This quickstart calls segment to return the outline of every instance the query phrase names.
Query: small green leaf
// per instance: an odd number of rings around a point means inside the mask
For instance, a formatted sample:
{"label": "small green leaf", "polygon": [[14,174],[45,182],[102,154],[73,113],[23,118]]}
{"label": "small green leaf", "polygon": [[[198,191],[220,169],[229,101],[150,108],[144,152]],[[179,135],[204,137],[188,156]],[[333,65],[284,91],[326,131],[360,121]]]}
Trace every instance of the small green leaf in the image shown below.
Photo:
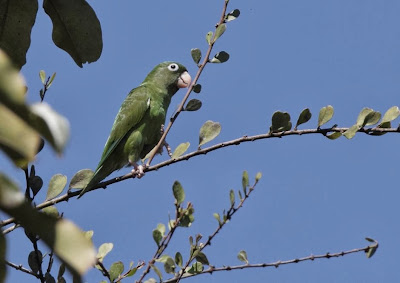
{"label": "small green leaf", "polygon": [[355,135],[359,129],[359,126],[356,124],[352,126],[342,134],[348,139],[352,139]]}
{"label": "small green leaf", "polygon": [[230,190],[230,201],[231,207],[233,207],[235,203],[235,195],[233,190]]}
{"label": "small green leaf", "polygon": [[47,89],[48,87],[49,89],[52,84],[55,78],[56,74],[56,72],[54,72],[51,77],[47,85]]}
{"label": "small green leaf", "polygon": [[114,262],[111,266],[109,271],[110,277],[111,282],[112,282],[117,279],[124,270],[124,266],[122,262],[120,261],[116,262]]}
{"label": "small green leaf", "polygon": [[366,253],[367,258],[371,258],[375,253],[376,252],[379,245],[378,246],[378,242],[371,238],[366,237],[368,238],[364,238],[368,241],[372,243],[374,243],[374,245],[369,246],[369,248],[365,251]]}
{"label": "small green leaf", "polygon": [[209,45],[211,45],[211,41],[213,34],[212,30],[211,32],[210,30],[206,35],[206,40]]}
{"label": "small green leaf", "polygon": [[219,52],[215,55],[214,56],[210,61],[212,63],[223,63],[229,60],[230,55],[226,52],[225,51],[221,51]]}
{"label": "small green leaf", "polygon": [[240,201],[244,200],[243,199],[243,197],[241,192],[239,189],[238,193]]}
{"label": "small green leaf", "polygon": [[99,247],[97,255],[98,261],[102,262],[104,258],[113,248],[113,243],[104,243]]}
{"label": "small green leaf", "polygon": [[273,132],[277,132],[288,131],[291,129],[292,125],[291,120],[290,122],[290,117],[289,113],[285,112],[277,111],[273,114],[272,119],[272,124],[270,128],[270,131]]}
{"label": "small green leaf", "polygon": [[312,115],[309,109],[307,108],[303,110],[300,114],[296,124],[295,128],[296,130],[298,126],[307,122],[311,119]]}
{"label": "small green leaf", "polygon": [[257,182],[262,178],[262,174],[263,173],[259,172],[256,174],[255,181]]}
{"label": "small green leaf", "polygon": [[200,130],[199,139],[199,147],[212,140],[216,138],[219,134],[221,130],[221,126],[220,123],[211,121],[212,120],[207,120],[202,126]]}
{"label": "small green leaf", "polygon": [[335,132],[333,133],[325,136],[329,139],[334,140],[342,136],[343,135],[339,132]]}
{"label": "small green leaf", "polygon": [[176,266],[174,260],[170,257],[168,257],[168,258],[164,264],[164,269],[166,273],[173,274],[175,273],[175,270]]}
{"label": "small green leaf", "polygon": [[370,113],[365,117],[365,122],[364,120],[365,126],[370,126],[378,123],[381,118],[381,113],[377,111],[374,111]]}
{"label": "small green leaf", "polygon": [[225,16],[225,21],[228,22],[234,20],[239,17],[240,13],[241,12],[237,9],[236,9],[232,11]]}
{"label": "small green leaf", "polygon": [[238,253],[237,257],[240,261],[245,262],[247,264],[249,263],[247,258],[247,254],[246,251],[242,250]]}
{"label": "small green leaf", "polygon": [[157,283],[157,281],[153,278],[151,278],[145,281],[143,282],[146,283]]}
{"label": "small green leaf", "polygon": [[175,255],[175,262],[178,266],[182,268],[183,266],[183,258],[180,252],[177,252]]}
{"label": "small green leaf", "polygon": [[162,223],[160,223],[158,224],[156,229],[160,231],[162,236],[164,237],[166,230],[166,226]]}
{"label": "small green leaf", "polygon": [[334,110],[332,106],[330,105],[327,106],[322,108],[321,109],[319,113],[318,122],[318,127],[320,127],[329,121],[330,121],[333,116],[334,112]]}
{"label": "small green leaf", "polygon": [[36,251],[32,251],[29,253],[28,260],[28,264],[33,272],[34,272],[36,275],[41,267],[43,258],[41,251],[38,250],[36,254]]}
{"label": "small green leaf", "polygon": [[40,70],[39,75],[40,78],[43,85],[45,84],[46,80],[46,74],[44,70]]}
{"label": "small green leaf", "polygon": [[199,262],[195,262],[195,264],[194,262],[190,268],[187,269],[189,270],[185,271],[190,274],[196,274],[201,273],[204,269],[203,264]]}
{"label": "small green leaf", "polygon": [[161,282],[162,280],[162,275],[161,271],[154,265],[152,264],[150,265],[152,269],[153,269],[160,279]]}
{"label": "small green leaf", "polygon": [[193,48],[192,50],[191,48],[191,55],[193,60],[197,65],[200,61],[202,56],[201,51],[201,50],[197,48]]}
{"label": "small green leaf", "polygon": [[160,243],[163,237],[161,232],[159,231],[160,230],[154,229],[152,233],[154,241],[155,241],[158,247],[160,247]]}
{"label": "small green leaf", "polygon": [[249,176],[247,171],[245,171],[247,170],[243,171],[242,178],[242,187],[244,191],[249,185]]}
{"label": "small green leaf", "polygon": [[179,157],[184,154],[187,150],[189,148],[190,144],[189,142],[185,142],[187,143],[182,143],[179,145],[178,146],[174,151],[171,158],[174,159]]}
{"label": "small green leaf", "polygon": [[357,120],[356,124],[361,128],[365,126],[365,122],[364,122],[367,115],[375,111],[371,110],[373,109],[367,108],[363,108],[359,114]]}
{"label": "small green leaf", "polygon": [[203,252],[199,251],[195,258],[196,260],[204,265],[209,265],[209,262],[206,255]]}
{"label": "small green leaf", "polygon": [[202,92],[201,91],[201,87],[202,88],[201,84],[197,84],[193,86],[193,92],[198,93]]}
{"label": "small green leaf", "polygon": [[179,205],[184,201],[185,197],[184,189],[183,188],[179,181],[175,181],[173,185],[173,194],[175,199],[175,203],[178,205]]}
{"label": "small green leaf", "polygon": [[59,174],[55,174],[51,179],[49,183],[46,199],[47,200],[53,199],[54,198],[61,194],[63,190],[67,183],[67,178],[65,175]]}
{"label": "small green leaf", "polygon": [[127,273],[126,277],[131,277],[132,276],[137,272],[138,268],[136,267],[133,268],[132,267],[128,273]]}
{"label": "small green leaf", "polygon": [[94,173],[91,169],[83,169],[79,171],[72,177],[72,178],[69,185],[69,189],[84,189],[91,179],[93,177]]}
{"label": "small green leaf", "polygon": [[213,40],[213,43],[215,43],[218,38],[226,31],[226,26],[225,24],[221,24],[216,28],[215,35],[215,36]]}
{"label": "small green leaf", "polygon": [[222,224],[219,213],[213,213],[214,218],[218,221],[219,225],[223,225]]}
{"label": "small green leaf", "polygon": [[382,119],[381,124],[392,121],[397,118],[400,114],[400,111],[398,107],[396,106],[394,106],[387,110]]}
{"label": "small green leaf", "polygon": [[200,109],[202,105],[202,102],[200,100],[196,99],[191,99],[187,104],[184,110],[187,111],[196,111]]}

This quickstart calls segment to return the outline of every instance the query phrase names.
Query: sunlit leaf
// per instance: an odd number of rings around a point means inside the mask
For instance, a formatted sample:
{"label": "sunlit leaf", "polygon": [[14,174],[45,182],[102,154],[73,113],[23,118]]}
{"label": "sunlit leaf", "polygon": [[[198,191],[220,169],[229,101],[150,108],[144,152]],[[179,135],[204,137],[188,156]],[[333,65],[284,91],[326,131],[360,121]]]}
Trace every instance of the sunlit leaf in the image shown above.
{"label": "sunlit leaf", "polygon": [[330,105],[327,106],[322,108],[321,109],[319,113],[318,122],[318,127],[320,127],[329,121],[330,121],[333,116],[334,112],[334,110],[332,106]]}
{"label": "sunlit leaf", "polygon": [[210,30],[206,35],[206,40],[209,45],[211,45],[211,41],[213,34],[212,30],[211,32]]}
{"label": "sunlit leaf", "polygon": [[109,271],[110,277],[110,279],[112,282],[119,277],[119,276],[124,270],[124,266],[122,262],[120,261],[116,262],[114,262],[111,266]]}
{"label": "sunlit leaf", "polygon": [[47,88],[51,88],[50,87],[52,84],[56,76],[56,72],[54,72],[50,78],[48,84],[47,83]]}
{"label": "sunlit leaf", "polygon": [[249,176],[247,171],[245,171],[247,170],[243,171],[242,178],[242,187],[244,191],[249,185]]}
{"label": "sunlit leaf", "polygon": [[359,129],[359,126],[356,124],[352,126],[342,134],[348,139],[352,139],[355,135]]}
{"label": "sunlit leaf", "polygon": [[216,29],[215,34],[215,38],[214,36],[213,42],[217,42],[216,41],[226,30],[226,24],[220,24]]}
{"label": "sunlit leaf", "polygon": [[57,208],[54,206],[50,206],[43,208],[41,211],[41,212],[53,217],[58,217],[59,215]]}
{"label": "sunlit leaf", "polygon": [[49,183],[47,194],[45,200],[49,200],[54,198],[61,194],[63,190],[67,183],[67,178],[65,175],[59,174],[55,174],[51,179]]}
{"label": "sunlit leaf", "polygon": [[263,173],[259,172],[256,174],[255,181],[257,182],[262,178],[262,174]]}
{"label": "sunlit leaf", "polygon": [[173,158],[171,159],[177,158],[184,154],[187,150],[189,148],[190,144],[189,142],[185,142],[187,143],[182,143],[179,145],[178,146],[174,151],[171,158]]}
{"label": "sunlit leaf", "polygon": [[113,243],[103,243],[98,249],[97,257],[100,262],[102,262],[104,258],[113,248]]}
{"label": "sunlit leaf", "polygon": [[162,274],[160,270],[154,265],[150,265],[152,269],[153,269],[160,279],[161,282],[162,279]]}
{"label": "sunlit leaf", "polygon": [[40,70],[39,75],[39,76],[41,80],[42,84],[45,84],[46,80],[46,74],[44,70]]}
{"label": "sunlit leaf", "polygon": [[221,126],[220,123],[211,121],[212,120],[207,120],[202,126],[200,130],[199,139],[199,147],[212,140],[216,138],[219,134],[221,130]]}
{"label": "sunlit leaf", "polygon": [[69,185],[69,189],[84,189],[91,179],[93,177],[94,173],[91,169],[83,169],[79,171],[72,177],[72,178]]}
{"label": "sunlit leaf", "polygon": [[386,111],[382,119],[381,124],[388,122],[390,122],[397,118],[400,114],[400,111],[398,107],[396,106],[394,106],[392,107]]}
{"label": "sunlit leaf", "polygon": [[334,140],[342,136],[343,135],[339,132],[333,132],[335,133],[328,134],[325,136],[329,139]]}
{"label": "sunlit leaf", "polygon": [[234,206],[235,202],[235,195],[233,190],[230,190],[230,203],[232,207]]}
{"label": "sunlit leaf", "polygon": [[204,265],[209,265],[209,262],[206,255],[203,252],[199,251],[196,256],[195,258],[196,260]]}
{"label": "sunlit leaf", "polygon": [[166,273],[173,274],[175,273],[175,270],[176,266],[174,260],[170,257],[168,257],[168,258],[164,264],[164,269]]}
{"label": "sunlit leaf", "polygon": [[242,250],[238,253],[237,257],[240,261],[245,262],[247,264],[249,263],[247,258],[247,254],[246,251]]}

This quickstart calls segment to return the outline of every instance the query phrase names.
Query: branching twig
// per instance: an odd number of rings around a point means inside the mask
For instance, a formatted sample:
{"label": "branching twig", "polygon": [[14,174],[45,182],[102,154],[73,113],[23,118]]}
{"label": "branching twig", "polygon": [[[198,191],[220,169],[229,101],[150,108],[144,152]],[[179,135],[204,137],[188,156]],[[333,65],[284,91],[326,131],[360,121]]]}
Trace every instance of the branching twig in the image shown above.
{"label": "branching twig", "polygon": [[[250,195],[254,190],[256,185],[257,185],[258,181],[256,180],[253,186],[249,188],[246,192],[246,193],[237,206],[235,207],[234,202],[226,213],[226,220],[222,222],[219,223],[219,225],[215,231],[210,235],[205,243],[198,247],[197,248],[198,251],[201,251],[208,246],[211,245],[211,242],[214,238],[222,229],[228,222],[237,211],[242,207],[243,207],[244,202],[248,199]],[[179,282],[184,276],[185,272],[193,260],[194,259],[192,254],[191,253],[190,257],[183,268],[182,268],[180,273],[179,274],[175,279],[174,277],[175,282]]]}
{"label": "branching twig", "polygon": [[[297,263],[305,261],[313,261],[317,259],[324,259],[322,258],[328,259],[334,257],[339,257],[354,253],[364,252],[368,252],[371,248],[375,248],[379,245],[376,241],[375,243],[369,246],[361,248],[344,251],[336,253],[328,253],[320,255],[312,255],[305,257],[299,258],[283,261],[279,261],[268,263],[250,264],[246,264],[234,266],[212,267],[195,274],[188,274],[182,277],[183,279],[199,275],[221,271],[228,271],[240,269],[255,268],[276,267],[276,268],[282,265],[291,264]],[[175,277],[162,282],[167,283],[177,282]]]}
{"label": "branching twig", "polygon": [[[232,140],[223,142],[203,149],[197,150],[174,159],[170,159],[149,167],[144,170],[147,172],[154,171],[172,164],[184,161],[199,155],[203,155],[221,148],[240,144],[246,142],[252,142],[258,140],[296,135],[318,134],[327,135],[328,133],[339,132],[343,133],[350,128],[344,128],[334,127],[332,128],[309,129],[301,130],[295,130],[273,133],[269,133],[250,136],[245,136]],[[81,191],[76,191],[74,192],[70,192],[48,201],[46,201],[36,206],[39,210],[57,203],[67,201],[71,198],[79,195]],[[363,128],[358,131],[370,135],[375,135],[385,133],[400,133],[400,128]],[[133,173],[129,173],[97,184],[91,191],[106,187],[111,184],[117,183],[130,178],[134,178]],[[15,218],[10,218],[0,222],[0,228],[10,224],[15,223]]]}
{"label": "branching twig", "polygon": [[[151,162],[158,151],[162,146],[167,135],[175,121],[184,108],[184,106],[199,78],[202,72],[209,61],[209,57],[215,43],[214,39],[215,37],[215,32],[211,40],[205,56],[194,78],[185,95],[174,114],[170,119],[170,121],[162,136],[160,140],[154,149],[153,154],[151,154],[146,164],[146,168],[150,166]],[[224,22],[227,7],[229,1],[224,1],[224,4],[220,20],[216,26],[216,28]]]}
{"label": "branching twig", "polygon": [[106,276],[111,282],[111,278],[109,272],[106,267],[105,267],[101,261],[97,261],[96,264],[97,265],[100,267],[100,270],[104,276]]}
{"label": "branching twig", "polygon": [[[169,243],[176,229],[177,229],[180,222],[184,216],[184,214],[179,212],[179,210],[180,206],[178,204],[176,207],[176,214],[174,222],[174,224],[169,231],[167,235],[164,236],[159,245],[155,253],[152,258],[147,265],[146,269],[145,270],[142,274],[139,280],[135,281],[138,282],[142,282],[147,274],[150,272],[151,267],[155,262],[162,254],[168,246]],[[188,203],[188,205],[187,209],[191,208],[191,203]]]}

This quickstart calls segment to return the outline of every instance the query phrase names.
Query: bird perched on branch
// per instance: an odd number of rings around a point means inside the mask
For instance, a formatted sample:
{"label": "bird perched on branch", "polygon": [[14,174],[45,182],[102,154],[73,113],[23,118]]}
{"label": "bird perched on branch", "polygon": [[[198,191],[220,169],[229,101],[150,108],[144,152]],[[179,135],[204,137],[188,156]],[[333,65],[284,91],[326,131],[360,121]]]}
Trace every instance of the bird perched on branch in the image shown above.
{"label": "bird perched on branch", "polygon": [[155,67],[147,76],[140,86],[131,90],[122,104],[116,117],[109,136],[106,143],[99,163],[92,178],[87,185],[81,192],[78,198],[81,196],[113,172],[120,169],[125,166],[131,165],[135,168],[131,171],[139,176],[143,175],[143,166],[137,164],[137,161],[146,156],[157,144],[161,137],[161,130],[162,126],[165,122],[167,112],[172,96],[181,88],[185,88],[189,86],[191,82],[191,77],[184,66],[175,62],[163,62]]}

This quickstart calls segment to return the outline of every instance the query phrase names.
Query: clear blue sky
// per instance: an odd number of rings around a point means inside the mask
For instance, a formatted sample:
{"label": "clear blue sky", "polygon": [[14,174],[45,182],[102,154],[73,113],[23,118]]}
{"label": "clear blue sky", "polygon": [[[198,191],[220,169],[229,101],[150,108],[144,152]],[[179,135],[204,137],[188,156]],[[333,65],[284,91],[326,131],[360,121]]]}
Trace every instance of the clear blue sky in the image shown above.
{"label": "clear blue sky", "polygon": [[[240,264],[236,257],[241,249],[246,249],[250,263],[270,262],[363,247],[368,244],[363,238],[370,237],[379,241],[380,247],[373,258],[367,259],[362,253],[339,258],[327,259],[272,268],[225,272],[199,276],[189,282],[397,282],[400,278],[398,263],[400,227],[398,219],[400,191],[398,187],[399,135],[393,134],[380,137],[371,137],[359,134],[352,140],[340,139],[333,142],[320,135],[290,137],[253,142],[227,148],[149,173],[140,180],[127,180],[56,207],[84,230],[94,230],[94,242],[97,247],[104,242],[114,242],[114,249],[104,261],[108,268],[113,261],[122,260],[127,267],[130,261],[149,260],[157,248],[151,235],[158,222],[166,223],[174,208],[171,187],[175,180],[180,180],[186,192],[186,199],[194,204],[196,220],[190,229],[180,229],[166,252],[171,255],[180,250],[186,259],[189,249],[188,236],[200,233],[206,238],[218,226],[212,214],[229,207],[229,189],[240,189],[242,171],[247,170],[252,178],[260,170],[264,175],[252,197],[205,251],[211,264],[215,266]],[[308,107],[313,114],[312,120],[301,128],[315,128],[319,109],[329,104],[335,107],[335,116],[328,125],[351,126],[362,108],[367,106],[384,113],[392,105],[399,105],[400,81],[400,1],[347,0],[327,1],[306,0],[268,1],[231,1],[229,9],[239,8],[242,16],[229,24],[226,32],[219,40],[214,51],[226,50],[232,57],[226,64],[208,65],[199,82],[203,85],[202,93],[192,96],[202,100],[203,106],[199,112],[181,114],[167,139],[173,148],[182,142],[191,142],[190,150],[196,150],[199,128],[207,119],[222,123],[222,133],[213,143],[269,131],[271,113],[277,110],[288,111],[294,123],[302,109]],[[141,82],[154,65],[166,60],[175,60],[185,65],[193,76],[197,69],[190,56],[190,48],[206,49],[205,35],[219,19],[223,0],[189,1],[125,1],[114,2],[90,1],[102,24],[104,47],[100,61],[78,68],[66,53],[55,47],[51,40],[51,21],[40,7],[26,64],[22,70],[29,88],[28,98],[32,103],[39,100],[40,81],[38,73],[41,68],[48,73],[57,72],[57,76],[45,100],[70,120],[71,138],[63,157],[58,159],[48,146],[39,155],[35,164],[46,185],[53,174],[62,173],[71,178],[79,169],[96,167],[117,111],[127,93]],[[20,229],[7,236],[9,261],[27,266],[27,256],[32,247]],[[1,155],[2,170],[11,175],[24,188],[23,174]],[[9,270],[8,282],[36,282],[33,278],[20,272]],[[98,270],[91,270],[86,277],[86,282],[98,282],[103,278]],[[175,95],[170,108],[170,114],[184,95],[182,90]],[[40,202],[46,197],[44,189],[35,201]],[[156,158],[154,164],[167,158],[165,154]],[[130,169],[122,169],[116,176],[127,173]]]}

